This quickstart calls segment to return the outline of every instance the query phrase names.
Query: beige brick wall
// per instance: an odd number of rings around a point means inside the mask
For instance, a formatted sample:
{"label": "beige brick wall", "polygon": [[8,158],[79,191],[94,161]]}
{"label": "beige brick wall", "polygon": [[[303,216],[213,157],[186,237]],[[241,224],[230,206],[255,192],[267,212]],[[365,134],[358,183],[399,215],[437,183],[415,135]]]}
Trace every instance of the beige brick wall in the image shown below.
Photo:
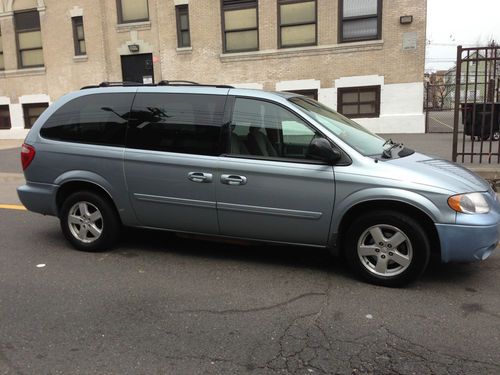
{"label": "beige brick wall", "polygon": [[[274,89],[279,81],[310,79],[320,80],[322,89],[332,87],[334,80],[343,77],[371,75],[384,76],[385,84],[423,82],[425,45],[426,0],[383,0],[382,41],[338,44],[338,0],[317,0],[318,12],[318,46],[286,49],[277,49],[277,0],[259,0],[259,52],[222,54],[220,0],[189,0],[189,10],[192,50],[178,52],[174,0],[149,0],[150,23],[122,27],[117,25],[116,0],[32,0],[40,9],[45,68],[39,69],[18,70],[13,17],[7,6],[8,0],[1,0],[4,10],[0,15],[6,70],[0,73],[0,97],[9,97],[12,103],[17,103],[20,96],[30,94],[48,94],[53,101],[67,92],[105,80],[118,81],[122,80],[120,50],[134,39],[141,41],[160,60],[154,65],[155,79],[180,79],[211,83],[258,83],[269,89]],[[76,7],[82,9],[83,13],[87,51],[87,59],[75,59],[70,11]],[[405,32],[417,32],[417,49],[404,51],[402,47]],[[413,24],[401,25],[398,18],[403,15],[413,15]]]}
{"label": "beige brick wall", "polygon": [[[423,78],[425,46],[425,26],[426,2],[422,0],[385,0],[383,7],[382,37],[383,43],[366,42],[337,45],[338,31],[338,2],[333,0],[318,0],[318,47],[333,46],[325,50],[315,47],[287,49],[277,50],[277,8],[275,0],[260,1],[259,10],[260,31],[259,36],[260,51],[256,53],[246,53],[234,54],[231,58],[221,57],[222,50],[220,16],[218,9],[220,0],[205,0],[201,3],[194,1],[190,9],[191,27],[191,35],[193,42],[193,49],[190,54],[178,53],[175,49],[175,16],[172,7],[163,7],[158,11],[166,24],[172,24],[170,36],[162,35],[161,54],[163,65],[164,78],[199,79],[210,82],[257,82],[273,88],[276,81],[314,78],[321,80],[323,87],[331,87],[333,80],[345,76],[368,75],[376,74],[385,76],[386,83],[422,82]],[[417,49],[404,51],[402,46],[404,32],[418,32]],[[400,25],[399,16],[408,14],[413,15],[415,21],[410,25]]]}

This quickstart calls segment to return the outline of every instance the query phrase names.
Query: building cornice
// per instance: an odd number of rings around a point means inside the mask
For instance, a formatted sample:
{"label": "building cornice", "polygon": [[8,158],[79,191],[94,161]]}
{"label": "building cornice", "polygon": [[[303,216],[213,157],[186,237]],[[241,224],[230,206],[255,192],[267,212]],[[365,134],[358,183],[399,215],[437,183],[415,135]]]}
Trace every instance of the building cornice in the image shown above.
{"label": "building cornice", "polygon": [[228,62],[247,61],[267,59],[289,58],[293,57],[321,55],[342,53],[361,52],[377,50],[383,49],[384,41],[382,40],[377,40],[373,41],[368,41],[347,43],[328,45],[292,48],[267,50],[237,53],[225,53],[219,55],[221,62]]}

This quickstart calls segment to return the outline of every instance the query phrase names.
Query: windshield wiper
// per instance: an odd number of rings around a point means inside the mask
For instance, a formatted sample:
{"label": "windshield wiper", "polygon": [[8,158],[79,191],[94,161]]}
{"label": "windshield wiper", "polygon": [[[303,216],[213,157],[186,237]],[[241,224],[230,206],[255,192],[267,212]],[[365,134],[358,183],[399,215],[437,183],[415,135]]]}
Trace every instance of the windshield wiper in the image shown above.
{"label": "windshield wiper", "polygon": [[383,145],[383,147],[389,144],[391,146],[388,148],[383,150],[382,157],[388,159],[392,158],[392,153],[391,151],[395,148],[401,148],[401,150],[404,146],[403,143],[397,143],[393,141],[391,140],[393,139],[388,139]]}
{"label": "windshield wiper", "polygon": [[386,140],[382,147],[386,146],[388,144],[393,145],[394,143],[391,138],[390,138]]}

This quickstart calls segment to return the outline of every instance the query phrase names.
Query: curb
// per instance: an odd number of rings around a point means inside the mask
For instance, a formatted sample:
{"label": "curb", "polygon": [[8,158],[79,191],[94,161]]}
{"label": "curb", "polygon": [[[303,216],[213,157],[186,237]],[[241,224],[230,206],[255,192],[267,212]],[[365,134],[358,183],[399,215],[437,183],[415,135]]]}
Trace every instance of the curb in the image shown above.
{"label": "curb", "polygon": [[495,181],[499,181],[500,183],[500,166],[496,167],[492,167],[490,166],[486,167],[480,166],[467,166],[466,168],[477,174],[483,178],[487,180]]}
{"label": "curb", "polygon": [[466,168],[475,173],[490,183],[495,191],[500,192],[500,167],[482,166],[467,166]]}

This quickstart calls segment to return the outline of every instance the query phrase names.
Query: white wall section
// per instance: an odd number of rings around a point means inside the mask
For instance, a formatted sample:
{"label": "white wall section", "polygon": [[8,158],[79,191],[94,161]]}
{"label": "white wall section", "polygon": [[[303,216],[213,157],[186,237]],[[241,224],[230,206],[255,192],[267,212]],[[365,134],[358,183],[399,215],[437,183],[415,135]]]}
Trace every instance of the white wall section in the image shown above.
{"label": "white wall section", "polygon": [[276,91],[283,91],[304,90],[308,90],[319,89],[322,83],[318,80],[310,79],[300,80],[281,81],[276,83]]}

